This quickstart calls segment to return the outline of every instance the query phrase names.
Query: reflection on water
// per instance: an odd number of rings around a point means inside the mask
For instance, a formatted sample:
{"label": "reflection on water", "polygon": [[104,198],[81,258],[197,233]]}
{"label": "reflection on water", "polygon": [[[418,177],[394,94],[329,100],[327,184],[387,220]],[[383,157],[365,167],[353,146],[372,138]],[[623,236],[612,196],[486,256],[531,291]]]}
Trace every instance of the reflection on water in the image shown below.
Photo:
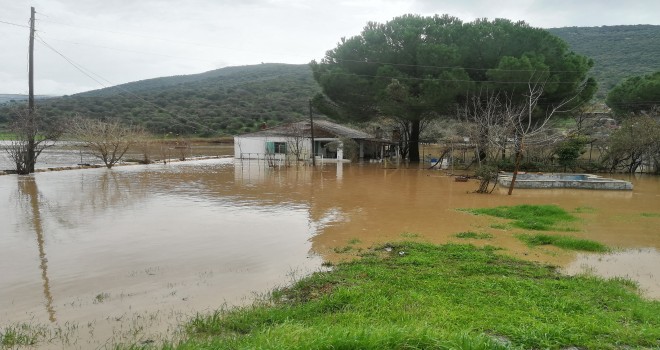
{"label": "reflection on water", "polygon": [[[503,247],[506,254],[563,266],[582,265],[591,256],[550,248],[528,248],[513,236],[520,232],[504,226],[490,227],[495,219],[465,214],[455,209],[523,204],[557,204],[582,218],[572,235],[599,241],[613,247],[647,249],[656,260],[660,249],[660,180],[650,177],[633,179],[635,191],[616,192],[560,189],[546,190],[516,190],[513,196],[473,194],[476,182],[459,183],[440,172],[412,168],[384,169],[377,164],[327,164],[321,167],[268,168],[257,162],[226,159],[193,162],[45,173],[27,177],[0,176],[0,215],[3,219],[0,265],[0,328],[7,322],[73,322],[88,326],[79,333],[94,333],[78,348],[103,345],[108,339],[153,340],[158,332],[173,332],[185,318],[196,313],[249,301],[253,292],[262,293],[291,280],[291,274],[298,275],[320,268],[321,259],[340,260],[375,243],[405,239],[418,239],[436,243],[465,242]],[[468,230],[492,233],[493,239],[476,241],[457,239],[454,234]],[[138,318],[137,330],[126,328],[127,320]],[[40,273],[33,271],[38,264]]]}
{"label": "reflection on water", "polygon": [[44,238],[40,212],[39,198],[39,194],[36,182],[33,176],[18,177],[18,188],[22,199],[25,198],[28,202],[26,217],[28,221],[32,223],[36,237],[40,263],[41,276],[43,283],[43,290],[49,321],[56,322],[55,312],[53,305],[53,298],[50,289],[50,281],[48,275],[48,261],[46,256]]}

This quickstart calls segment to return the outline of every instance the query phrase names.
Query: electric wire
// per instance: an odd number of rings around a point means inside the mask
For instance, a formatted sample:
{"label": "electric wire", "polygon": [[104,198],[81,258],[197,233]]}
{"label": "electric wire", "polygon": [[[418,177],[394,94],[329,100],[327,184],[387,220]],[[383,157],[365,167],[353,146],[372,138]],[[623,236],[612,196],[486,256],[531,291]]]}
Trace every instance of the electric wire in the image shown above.
{"label": "electric wire", "polygon": [[[359,60],[339,59],[333,59],[334,61],[341,62],[361,63],[366,64],[386,65],[398,67],[421,68],[451,69],[458,69],[474,71],[487,71],[510,72],[539,72],[538,70],[530,69],[511,69],[489,68],[473,68],[458,66],[446,66],[426,65],[414,64],[394,63],[379,61],[363,61]],[[574,73],[580,71],[572,70],[550,70],[546,73]]]}
{"label": "electric wire", "polygon": [[[37,35],[39,42],[60,56],[76,69],[105,88],[109,88],[105,84],[92,76],[91,74],[95,75],[108,83],[113,84],[113,83],[97,74],[93,73],[89,70],[83,67],[72,60],[54,48]],[[116,88],[133,97],[169,115],[174,118],[179,118],[185,120],[203,128],[214,131],[207,126],[188,118],[181,116],[155,104],[124,88],[119,85],[115,85],[110,88]],[[179,122],[174,119],[174,122],[182,126],[188,126]]]}
{"label": "electric wire", "polygon": [[48,37],[49,40],[72,44],[74,45],[91,47],[126,52],[135,53],[139,54],[156,56],[186,60],[195,60],[210,63],[214,63],[214,61],[193,57],[189,57],[175,56],[159,53],[150,52],[134,50],[118,48],[106,46],[83,43],[71,41],[52,38]]}
{"label": "electric wire", "polygon": [[29,30],[30,26],[14,23],[6,21],[0,20],[0,23],[8,25],[10,25],[19,27],[28,28]]}

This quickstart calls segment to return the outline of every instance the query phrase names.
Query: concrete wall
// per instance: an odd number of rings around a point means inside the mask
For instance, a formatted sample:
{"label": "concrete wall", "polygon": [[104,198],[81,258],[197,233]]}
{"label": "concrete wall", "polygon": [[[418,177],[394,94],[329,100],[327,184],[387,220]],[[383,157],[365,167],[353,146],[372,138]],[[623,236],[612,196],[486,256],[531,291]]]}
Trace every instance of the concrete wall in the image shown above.
{"label": "concrete wall", "polygon": [[[234,138],[234,157],[237,159],[264,159],[267,153],[266,144],[269,142],[282,142],[287,144],[287,153],[291,154],[292,145],[297,141],[293,138],[281,137],[268,137],[264,138],[260,137],[242,137],[238,136]],[[303,155],[309,155],[311,150],[311,141],[308,139],[301,139],[301,148]],[[285,156],[280,154],[275,154],[276,158]]]}

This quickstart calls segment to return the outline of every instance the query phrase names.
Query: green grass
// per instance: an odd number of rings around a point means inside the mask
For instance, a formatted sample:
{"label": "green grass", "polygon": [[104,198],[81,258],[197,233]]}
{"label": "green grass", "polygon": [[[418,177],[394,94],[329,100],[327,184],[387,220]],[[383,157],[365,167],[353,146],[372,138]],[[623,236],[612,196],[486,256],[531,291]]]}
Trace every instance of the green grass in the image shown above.
{"label": "green grass", "polygon": [[0,131],[0,140],[14,140],[16,139],[16,135],[13,133],[6,132]]}
{"label": "green grass", "polygon": [[246,307],[197,316],[187,326],[185,340],[165,347],[180,349],[533,349],[559,349],[573,347],[594,349],[657,348],[660,344],[660,302],[643,300],[630,283],[617,280],[606,280],[590,276],[565,276],[548,267],[500,255],[491,247],[479,248],[469,245],[450,244],[439,246],[428,244],[405,242],[389,244],[392,249],[377,248],[358,260],[339,264],[330,272],[318,272],[286,288],[274,291],[270,298]]}
{"label": "green grass", "polygon": [[559,247],[563,249],[596,252],[605,252],[610,251],[608,247],[596,241],[581,239],[569,236],[541,234],[521,234],[516,236],[517,238],[524,242],[529,246],[551,245]]}
{"label": "green grass", "polygon": [[46,329],[42,326],[37,326],[25,323],[20,323],[22,324],[11,325],[4,328],[0,329],[0,349],[12,349],[20,347],[27,347],[35,345],[40,340],[46,337]]}
{"label": "green grass", "polygon": [[493,234],[483,233],[478,233],[471,231],[467,231],[465,232],[461,232],[455,235],[455,237],[463,239],[489,239],[493,238]]}
{"label": "green grass", "polygon": [[639,214],[643,217],[652,218],[660,218],[660,213],[655,213],[646,212]]}
{"label": "green grass", "polygon": [[492,208],[462,209],[465,211],[479,215],[488,215],[513,220],[512,225],[519,228],[533,230],[546,231],[550,230],[571,231],[576,230],[565,226],[566,223],[574,222],[578,219],[563,209],[555,205],[519,205],[517,206],[503,206]]}

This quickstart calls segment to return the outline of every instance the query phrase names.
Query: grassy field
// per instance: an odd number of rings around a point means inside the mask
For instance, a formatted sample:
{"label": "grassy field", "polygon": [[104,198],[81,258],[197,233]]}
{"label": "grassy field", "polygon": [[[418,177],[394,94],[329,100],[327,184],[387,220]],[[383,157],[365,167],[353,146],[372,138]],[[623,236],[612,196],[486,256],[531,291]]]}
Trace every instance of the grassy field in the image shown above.
{"label": "grassy field", "polygon": [[199,316],[189,324],[185,341],[165,348],[188,349],[523,349],[538,348],[559,349],[571,347],[595,349],[656,348],[660,345],[660,302],[643,300],[637,293],[633,282],[619,279],[608,280],[587,276],[570,277],[559,274],[553,268],[502,256],[492,247],[479,248],[469,245],[435,245],[405,242],[376,248],[357,260],[338,265],[330,272],[319,272],[298,282],[293,286],[273,292],[271,298],[249,307]]}

